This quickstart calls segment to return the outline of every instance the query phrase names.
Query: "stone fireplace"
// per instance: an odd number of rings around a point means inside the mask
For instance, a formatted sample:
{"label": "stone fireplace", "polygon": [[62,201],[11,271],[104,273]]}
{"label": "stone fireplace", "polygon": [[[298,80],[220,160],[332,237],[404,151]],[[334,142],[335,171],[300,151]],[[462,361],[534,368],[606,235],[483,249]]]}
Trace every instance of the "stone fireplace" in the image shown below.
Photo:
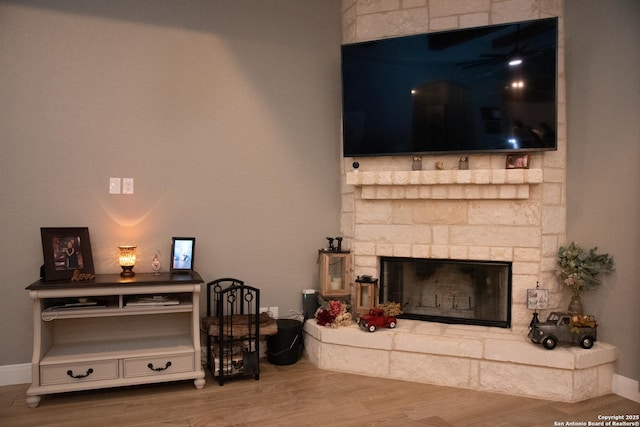
{"label": "stone fireplace", "polygon": [[[563,306],[563,294],[555,276],[555,252],[564,234],[564,203],[563,182],[555,182],[564,173],[544,166],[546,159],[561,156],[558,152],[531,155],[532,169],[505,170],[505,155],[469,155],[471,170],[456,170],[457,158],[435,157],[422,164],[427,166],[436,159],[445,163],[445,170],[399,171],[398,167],[410,167],[410,159],[388,158],[360,159],[361,168],[348,170],[345,174],[345,189],[350,190],[348,207],[351,211],[343,211],[343,227],[351,245],[353,255],[354,275],[371,275],[385,281],[381,269],[384,260],[391,258],[423,260],[457,260],[463,264],[481,260],[487,263],[501,263],[510,267],[509,289],[503,291],[510,294],[508,306],[502,308],[501,322],[483,325],[506,327],[514,334],[526,334],[532,312],[526,308],[526,289],[535,287],[538,282],[550,290],[551,309]],[[471,303],[474,307],[480,294],[474,292],[455,296],[457,308],[462,315],[460,298],[472,299]],[[438,301],[442,309],[453,302],[449,293]],[[436,301],[425,299],[423,305],[434,305]],[[398,295],[386,295],[392,300]],[[382,168],[386,170],[362,170]]]}
{"label": "stone fireplace", "polygon": [[[353,277],[367,275],[380,278],[386,287],[393,275],[385,265],[388,259],[478,261],[509,266],[510,278],[504,279],[501,273],[490,273],[491,288],[509,296],[498,298],[499,304],[476,310],[486,291],[475,279],[454,291],[441,284],[456,275],[456,281],[469,279],[464,269],[428,267],[434,271],[402,273],[414,277],[410,289],[399,294],[389,288],[382,290],[383,298],[406,305],[409,319],[401,319],[394,330],[377,330],[373,335],[354,326],[335,329],[320,327],[313,321],[305,323],[305,351],[309,360],[321,368],[404,380],[567,401],[579,401],[611,392],[617,348],[599,341],[590,351],[570,346],[548,351],[527,341],[526,335],[533,312],[526,307],[526,290],[539,284],[549,290],[549,308],[539,315],[544,320],[549,311],[566,309],[569,297],[555,276],[557,247],[565,243],[566,187],[565,183],[566,147],[563,12],[563,1],[528,0],[524,1],[487,0],[480,2],[447,1],[343,0],[343,39],[345,43],[456,28],[469,27],[554,16],[559,16],[558,98],[557,151],[530,154],[530,169],[505,169],[505,154],[469,155],[469,170],[458,170],[459,155],[422,156],[422,170],[412,170],[412,157],[343,158],[341,232],[353,257]],[[489,323],[468,322],[467,313],[483,319],[485,310],[494,312]],[[439,280],[426,293],[418,289],[426,276]],[[440,317],[446,307],[449,320],[443,323]],[[503,282],[494,288],[494,280]]]}

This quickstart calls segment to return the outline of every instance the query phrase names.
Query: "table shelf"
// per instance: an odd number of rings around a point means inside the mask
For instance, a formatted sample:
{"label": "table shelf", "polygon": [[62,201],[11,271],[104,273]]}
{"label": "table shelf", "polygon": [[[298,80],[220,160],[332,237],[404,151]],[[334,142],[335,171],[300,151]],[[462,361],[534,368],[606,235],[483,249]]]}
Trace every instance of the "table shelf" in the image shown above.
{"label": "table shelf", "polygon": [[[34,336],[32,364],[32,385],[27,391],[27,405],[35,408],[44,394],[168,381],[192,379],[197,389],[205,386],[205,375],[201,365],[199,329],[199,302],[200,288],[203,281],[197,273],[174,275],[137,274],[132,278],[123,279],[118,275],[97,275],[95,280],[84,282],[51,282],[37,281],[27,287],[33,304]],[[151,303],[139,304],[142,298],[147,298]]]}

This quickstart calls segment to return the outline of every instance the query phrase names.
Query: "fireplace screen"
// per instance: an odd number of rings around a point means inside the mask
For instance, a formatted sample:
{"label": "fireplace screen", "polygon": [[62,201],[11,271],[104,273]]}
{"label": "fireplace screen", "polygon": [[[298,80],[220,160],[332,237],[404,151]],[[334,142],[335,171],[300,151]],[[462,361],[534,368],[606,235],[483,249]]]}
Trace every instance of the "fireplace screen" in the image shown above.
{"label": "fireplace screen", "polygon": [[509,328],[511,321],[511,262],[467,261],[385,257],[381,259],[381,283],[380,302],[392,301],[401,303],[404,314],[398,317],[427,321],[490,326]]}

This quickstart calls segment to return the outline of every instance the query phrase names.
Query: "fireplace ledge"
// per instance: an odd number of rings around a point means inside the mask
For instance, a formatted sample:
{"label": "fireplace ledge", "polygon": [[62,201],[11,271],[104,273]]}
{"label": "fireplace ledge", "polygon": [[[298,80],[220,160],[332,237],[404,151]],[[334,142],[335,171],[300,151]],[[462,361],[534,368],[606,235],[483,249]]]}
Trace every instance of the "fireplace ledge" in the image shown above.
{"label": "fireplace ledge", "polygon": [[505,331],[494,331],[495,328],[440,324],[402,319],[395,329],[382,329],[370,334],[355,325],[335,329],[318,326],[313,319],[305,323],[305,352],[311,362],[324,369],[440,385],[519,395],[560,401],[575,402],[611,393],[615,362],[617,358],[617,347],[599,341],[588,351],[575,346],[560,346],[551,352],[528,341],[526,337]]}
{"label": "fireplace ledge", "polygon": [[353,186],[362,187],[362,199],[529,199],[529,186],[543,183],[543,169],[484,169],[482,170],[439,170],[417,171],[354,171],[346,173],[346,183]]}

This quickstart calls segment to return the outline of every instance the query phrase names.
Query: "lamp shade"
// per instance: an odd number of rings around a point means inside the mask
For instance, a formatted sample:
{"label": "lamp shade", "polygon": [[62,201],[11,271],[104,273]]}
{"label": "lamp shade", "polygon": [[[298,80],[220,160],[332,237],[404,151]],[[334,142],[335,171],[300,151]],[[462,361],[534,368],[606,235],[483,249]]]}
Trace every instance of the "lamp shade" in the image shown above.
{"label": "lamp shade", "polygon": [[132,276],[136,274],[132,271],[136,261],[136,246],[131,246],[127,245],[125,246],[118,246],[119,252],[119,264],[122,269],[121,276]]}

